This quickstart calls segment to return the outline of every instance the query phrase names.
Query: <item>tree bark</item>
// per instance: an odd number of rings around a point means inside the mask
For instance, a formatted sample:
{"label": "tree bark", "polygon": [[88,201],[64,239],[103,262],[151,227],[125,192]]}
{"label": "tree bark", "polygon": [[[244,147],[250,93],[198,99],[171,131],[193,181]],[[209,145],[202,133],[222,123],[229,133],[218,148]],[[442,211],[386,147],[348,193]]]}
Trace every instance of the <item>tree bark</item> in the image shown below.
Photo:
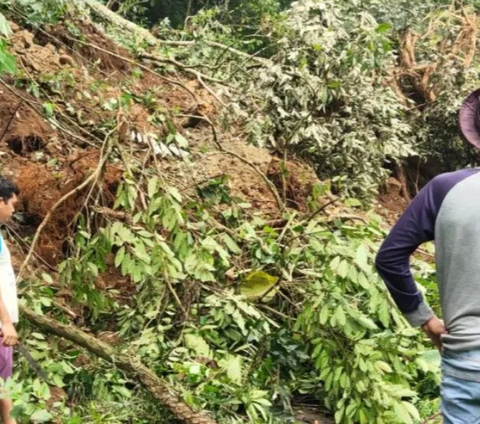
{"label": "tree bark", "polygon": [[21,312],[30,322],[41,329],[66,339],[84,348],[107,361],[115,365],[126,373],[142,382],[145,387],[155,398],[159,400],[180,420],[187,424],[217,424],[215,420],[208,416],[206,412],[192,410],[189,406],[180,400],[166,382],[165,382],[152,371],[140,362],[139,358],[128,356],[124,354],[117,354],[116,350],[108,344],[74,327],[60,323],[53,319],[43,315],[40,315],[27,308],[22,307]]}
{"label": "tree bark", "polygon": [[84,0],[85,4],[87,5],[99,15],[105,19],[112,22],[116,25],[130,32],[138,35],[150,44],[155,45],[161,41],[155,37],[147,30],[124,18],[114,12],[104,5],[96,1],[92,0]]}
{"label": "tree bark", "polygon": [[[196,43],[196,41],[164,41],[159,39],[152,35],[149,31],[122,17],[97,1],[93,0],[83,0],[85,4],[105,19],[124,29],[137,35],[142,38],[150,44],[154,46],[163,44],[167,45],[186,46],[192,45]],[[201,41],[212,47],[219,48],[246,59],[250,59],[263,64],[267,64],[272,63],[267,59],[257,57],[218,42],[206,40]]]}

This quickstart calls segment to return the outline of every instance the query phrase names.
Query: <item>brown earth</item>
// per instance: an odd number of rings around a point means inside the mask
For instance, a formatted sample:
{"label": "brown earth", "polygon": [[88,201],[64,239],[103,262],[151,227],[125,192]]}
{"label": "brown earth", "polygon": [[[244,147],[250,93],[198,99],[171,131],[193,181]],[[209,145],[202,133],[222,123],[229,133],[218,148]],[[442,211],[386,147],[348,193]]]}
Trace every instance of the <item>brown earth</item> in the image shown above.
{"label": "brown earth", "polygon": [[409,202],[402,194],[402,184],[397,180],[390,177],[385,186],[380,189],[380,191],[375,209],[378,214],[383,217],[390,226],[395,223],[408,206]]}

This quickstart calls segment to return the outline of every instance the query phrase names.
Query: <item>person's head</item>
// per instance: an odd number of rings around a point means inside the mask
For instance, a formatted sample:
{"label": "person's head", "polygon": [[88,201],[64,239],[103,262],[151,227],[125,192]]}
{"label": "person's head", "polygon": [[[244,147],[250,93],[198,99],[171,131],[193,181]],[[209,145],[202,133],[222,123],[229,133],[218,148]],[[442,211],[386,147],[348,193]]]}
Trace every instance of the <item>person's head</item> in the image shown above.
{"label": "person's head", "polygon": [[11,181],[0,176],[0,223],[4,223],[10,219],[13,215],[20,191],[17,185]]}

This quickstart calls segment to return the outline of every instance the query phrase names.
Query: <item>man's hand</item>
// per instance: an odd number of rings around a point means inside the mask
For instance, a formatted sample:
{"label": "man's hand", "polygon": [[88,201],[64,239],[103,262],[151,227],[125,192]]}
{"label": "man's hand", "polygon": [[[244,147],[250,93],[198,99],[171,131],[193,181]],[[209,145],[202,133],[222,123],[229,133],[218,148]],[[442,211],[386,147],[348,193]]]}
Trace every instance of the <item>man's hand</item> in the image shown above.
{"label": "man's hand", "polygon": [[6,346],[12,346],[17,344],[18,342],[18,336],[14,326],[10,323],[7,323],[2,326],[1,330],[0,330],[3,337],[3,344]]}
{"label": "man's hand", "polygon": [[435,316],[421,326],[423,330],[439,350],[441,351],[442,344],[441,341],[441,336],[447,333],[447,331],[443,321]]}

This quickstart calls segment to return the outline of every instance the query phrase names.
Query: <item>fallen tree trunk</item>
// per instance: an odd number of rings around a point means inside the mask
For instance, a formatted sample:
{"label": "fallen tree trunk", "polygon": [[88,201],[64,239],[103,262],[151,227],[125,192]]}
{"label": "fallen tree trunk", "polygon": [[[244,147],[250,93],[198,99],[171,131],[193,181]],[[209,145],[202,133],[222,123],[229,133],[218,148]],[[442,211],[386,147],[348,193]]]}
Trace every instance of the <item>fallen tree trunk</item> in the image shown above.
{"label": "fallen tree trunk", "polygon": [[[154,46],[163,44],[167,45],[188,46],[195,44],[197,41],[164,41],[159,39],[152,35],[149,31],[122,17],[97,1],[93,0],[83,0],[85,4],[89,6],[92,10],[105,19],[124,29],[137,35],[149,44]],[[268,59],[257,57],[218,42],[207,40],[202,40],[206,45],[227,51],[238,56],[264,64],[271,63]]]}
{"label": "fallen tree trunk", "polygon": [[57,336],[62,337],[84,348],[107,361],[115,365],[126,373],[142,382],[145,387],[155,398],[159,400],[180,420],[188,424],[217,424],[215,420],[207,415],[205,412],[195,411],[179,399],[168,385],[152,371],[141,363],[140,359],[122,354],[118,354],[114,348],[108,344],[74,327],[60,323],[53,319],[43,315],[40,315],[27,308],[22,307],[21,312],[31,323],[40,328]]}
{"label": "fallen tree trunk", "polygon": [[86,5],[87,5],[99,15],[105,19],[112,22],[116,25],[128,31],[137,35],[142,38],[148,43],[152,45],[157,45],[160,41],[155,37],[147,30],[126,19],[123,18],[102,4],[97,1],[91,0],[83,0]]}

